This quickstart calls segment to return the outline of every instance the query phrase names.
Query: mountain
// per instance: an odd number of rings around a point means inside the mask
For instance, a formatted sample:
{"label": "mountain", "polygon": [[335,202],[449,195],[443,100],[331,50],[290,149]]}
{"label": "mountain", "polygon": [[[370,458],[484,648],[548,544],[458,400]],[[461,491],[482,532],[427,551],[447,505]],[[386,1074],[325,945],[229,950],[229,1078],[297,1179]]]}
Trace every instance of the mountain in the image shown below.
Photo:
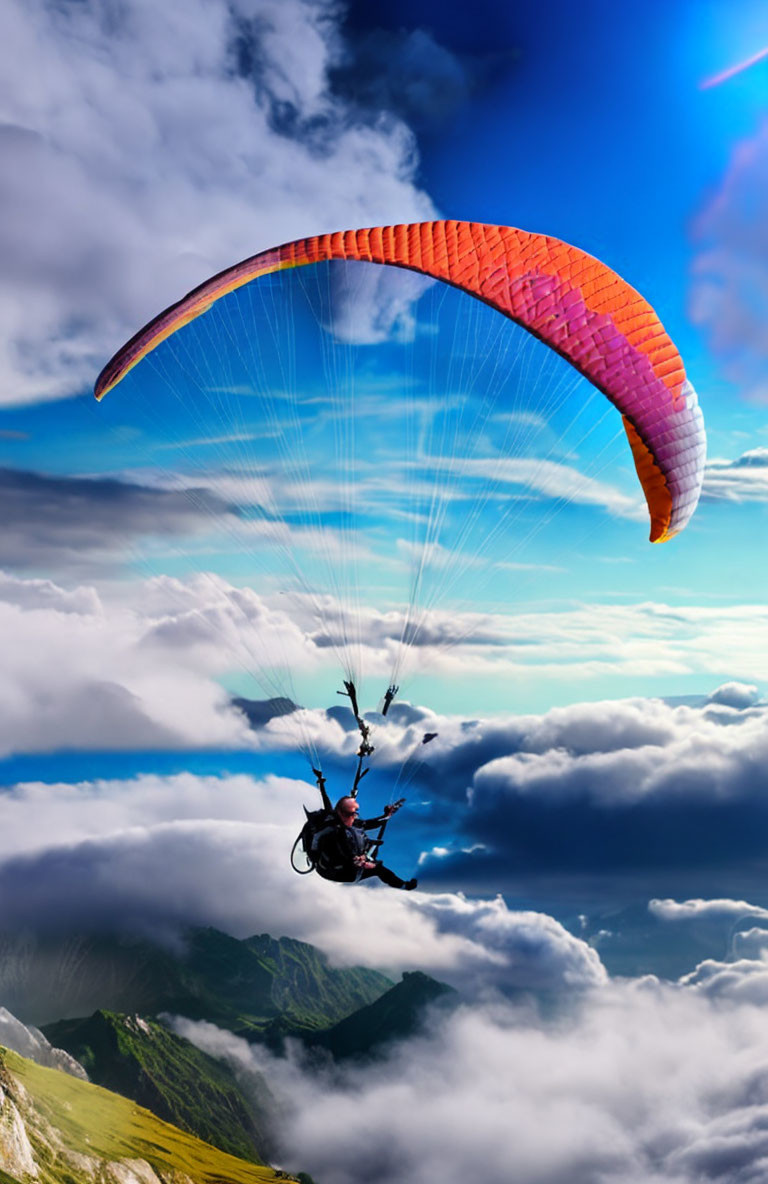
{"label": "mountain", "polygon": [[404,973],[402,980],[374,1002],[360,1009],[323,1032],[308,1036],[305,1042],[313,1047],[326,1048],[336,1060],[364,1055],[379,1051],[390,1042],[412,1036],[422,1025],[427,1009],[438,1002],[446,1006],[451,1006],[458,1001],[458,994],[454,989],[421,972]]}
{"label": "mountain", "polygon": [[233,1157],[164,1122],[131,1101],[55,1069],[44,1068],[8,1050],[0,1048],[0,1146],[2,1153],[0,1184],[103,1184],[260,1184],[293,1177]]}
{"label": "mountain", "polygon": [[392,986],[391,980],[377,972],[361,968],[331,969],[325,956],[306,942],[262,935],[240,940],[210,928],[189,930],[180,945],[166,948],[142,938],[112,936],[24,937],[0,934],[0,999],[23,1023],[44,1026],[48,1021],[86,1016],[99,1009],[148,1016],[166,1012],[209,1021],[243,1035],[278,1040],[282,1034],[300,1034],[327,1027],[372,1002]]}
{"label": "mountain", "polygon": [[24,1025],[4,1007],[0,1007],[0,1044],[46,1067],[59,1068],[87,1081],[87,1074],[82,1065],[62,1048],[54,1047],[38,1029]]}
{"label": "mountain", "polygon": [[262,727],[272,719],[292,713],[298,709],[296,704],[286,697],[276,697],[265,700],[252,700],[241,697],[235,697],[231,701],[246,717],[251,727],[256,728]]}
{"label": "mountain", "polygon": [[[92,1081],[136,1101],[160,1117],[239,1157],[261,1162],[269,1159],[269,1127],[275,1106],[266,1082],[253,1073],[244,1079],[225,1063],[204,1053],[193,1044],[154,1021],[136,1015],[124,1016],[100,1009],[88,1019],[60,1021],[46,1026],[46,1035],[84,1065]],[[449,1006],[459,997],[453,989],[420,972],[410,972],[380,998],[326,1029],[307,1031],[302,1038],[307,1046],[325,1049],[336,1059],[373,1054],[394,1040],[408,1038],[420,1029],[427,1009],[439,1002]]]}
{"label": "mountain", "polygon": [[[268,1025],[261,1028],[265,1035],[274,1038],[283,1035],[301,1035],[314,1030],[325,1028],[378,998],[392,986],[391,980],[377,972],[362,968],[332,969],[323,954],[311,945],[289,938],[274,939],[268,935],[260,935],[243,941],[248,957],[254,959],[267,977],[268,997],[264,997],[264,1012],[272,1008],[275,1014]],[[248,1036],[249,1023],[244,1022],[236,1031]],[[229,998],[232,1006],[238,1005],[234,994]]]}
{"label": "mountain", "polygon": [[48,1036],[84,1065],[92,1081],[151,1110],[155,1115],[231,1154],[260,1164],[269,1159],[267,1128],[272,1100],[265,1082],[253,1076],[247,1096],[228,1067],[154,1021],[100,1010],[86,1020],[63,1020],[47,1027]]}

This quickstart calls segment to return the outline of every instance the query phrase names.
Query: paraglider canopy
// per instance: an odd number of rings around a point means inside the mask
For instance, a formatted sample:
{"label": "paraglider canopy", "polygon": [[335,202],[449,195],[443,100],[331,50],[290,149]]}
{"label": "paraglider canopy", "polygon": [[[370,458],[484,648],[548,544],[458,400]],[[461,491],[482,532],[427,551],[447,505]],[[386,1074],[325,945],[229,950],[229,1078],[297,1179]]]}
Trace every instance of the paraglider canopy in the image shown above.
{"label": "paraglider canopy", "polygon": [[663,542],[684,528],[695,509],[701,489],[705,451],[703,421],[693,387],[687,379],[681,357],[649,303],[607,266],[578,248],[551,237],[511,228],[450,220],[372,228],[300,239],[252,257],[214,276],[157,317],[131,339],[104,368],[94,388],[97,399],[103,398],[130,370],[160,344],[229,293],[267,274],[330,260],[355,260],[406,268],[456,286],[490,304],[566,358],[615,404],[621,413],[651,518],[650,541]]}

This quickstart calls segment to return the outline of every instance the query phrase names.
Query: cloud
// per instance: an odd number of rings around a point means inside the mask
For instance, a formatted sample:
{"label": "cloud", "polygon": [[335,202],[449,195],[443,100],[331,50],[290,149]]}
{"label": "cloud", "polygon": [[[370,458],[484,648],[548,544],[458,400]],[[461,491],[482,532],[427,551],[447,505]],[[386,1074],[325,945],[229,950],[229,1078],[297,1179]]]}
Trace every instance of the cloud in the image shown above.
{"label": "cloud", "polygon": [[0,531],[0,555],[3,565],[20,570],[49,570],[83,576],[104,575],[125,563],[138,539],[188,537],[212,530],[212,522],[226,523],[227,507],[214,495],[199,487],[191,498],[184,490],[170,490],[115,479],[56,476],[11,469],[0,469],[0,489],[4,510]]}
{"label": "cloud", "polygon": [[680,980],[683,985],[696,990],[713,999],[747,1003],[763,1008],[768,1002],[768,952],[765,947],[768,942],[768,932],[761,930],[763,943],[759,944],[753,937],[749,944],[751,953],[757,957],[743,957],[727,962],[708,959],[698,965],[695,970]]}
{"label": "cloud", "polygon": [[[48,581],[5,578],[0,581],[0,634],[4,656],[0,680],[0,753],[84,749],[176,748],[210,746],[253,747],[257,739],[216,678],[243,666],[255,679],[266,678],[264,671],[282,664],[316,666],[320,652],[279,607],[273,608],[251,591],[234,589],[210,576],[201,575],[187,584],[165,577],[118,589],[87,586],[68,590]],[[281,734],[292,749],[302,742],[284,722]]]}
{"label": "cloud", "polygon": [[7,403],[59,397],[90,387],[101,363],[141,324],[193,286],[225,266],[278,242],[341,227],[433,217],[434,206],[414,181],[417,160],[413,135],[401,119],[381,110],[375,114],[333,93],[328,73],[343,57],[338,8],[329,0],[212,0],[173,0],[159,7],[143,0],[104,7],[93,0],[63,7],[44,0],[10,0],[4,22],[5,121],[0,132],[6,166],[0,186],[0,249],[6,286],[0,288],[0,398]]}
{"label": "cloud", "polygon": [[[619,1180],[634,1184],[694,1184],[704,1178],[729,1184],[753,1184],[764,1176],[768,1111],[765,1010],[744,998],[714,997],[691,985],[666,986],[651,978],[610,983],[580,999],[578,1006],[549,1020],[525,1008],[498,1002],[491,1008],[464,1007],[442,1016],[432,1015],[422,1035],[396,1046],[375,1062],[322,1069],[294,1054],[285,1061],[209,1026],[176,1020],[175,1027],[209,1053],[234,1059],[241,1071],[265,1072],[279,1100],[281,1160],[290,1169],[349,1184],[359,1179],[360,1160],[375,1164],[378,1184],[445,1182],[459,1184],[481,1172],[488,1184],[505,1184],[511,1177],[540,1184],[584,1184]],[[353,1110],[355,1119],[341,1140],[335,1124],[338,1114]]]}
{"label": "cloud", "polygon": [[716,899],[695,899],[679,902],[671,899],[661,900],[649,901],[649,911],[660,920],[674,922],[706,919],[725,920],[733,922],[752,917],[768,920],[768,910],[759,907],[742,900]]}
{"label": "cloud", "polygon": [[733,934],[733,951],[736,959],[759,960],[765,960],[768,949],[768,928],[753,927]]}
{"label": "cloud", "polygon": [[[765,721],[763,714],[734,724],[732,729],[696,710],[657,708],[653,701],[631,701],[616,708],[609,704],[595,705],[594,714],[608,716],[610,726],[628,725],[624,738],[613,746],[607,736],[579,738],[577,751],[558,744],[537,752],[529,749],[485,763],[476,773],[474,784],[476,805],[503,786],[507,792],[523,797],[585,798],[613,808],[661,796],[672,802],[676,798],[718,799],[745,793],[763,753],[761,739]],[[569,712],[563,709],[564,736],[571,730],[566,722]],[[649,735],[654,724],[660,729],[653,738]],[[585,705],[579,705],[578,715],[586,715]]]}
{"label": "cloud", "polygon": [[327,322],[337,340],[350,344],[374,344],[394,339],[403,342],[412,341],[418,331],[413,306],[434,281],[414,273],[389,267],[352,263],[335,267],[332,278],[332,313]]}
{"label": "cloud", "polygon": [[453,837],[423,859],[424,883],[497,888],[519,894],[534,881],[541,890],[573,895],[603,881],[637,891],[638,885],[680,887],[761,890],[762,835],[766,819],[766,708],[758,706],[739,710],[712,702],[699,707],[669,705],[659,700],[626,700],[556,709],[541,715],[482,721],[431,720],[440,737],[415,782],[432,802],[436,821],[450,808]]}
{"label": "cloud", "polygon": [[[0,578],[0,643],[5,657],[0,676],[0,751],[38,751],[59,746],[118,747],[214,744],[296,746],[302,735],[327,753],[346,753],[355,740],[335,732],[324,709],[301,715],[299,733],[287,734],[280,720],[259,736],[245,730],[220,684],[236,671],[248,676],[258,697],[280,694],[299,703],[292,678],[324,675],[330,699],[350,634],[364,638],[353,656],[368,677],[385,684],[397,659],[404,628],[413,629],[401,612],[357,607],[355,629],[335,598],[292,594],[261,595],[205,572],[184,580],[164,576],[133,582],[48,580],[6,574]],[[737,663],[761,679],[759,638],[768,626],[765,606],[714,610],[647,605],[519,614],[513,618],[491,614],[428,611],[419,616],[408,661],[443,681],[480,676],[486,685],[535,672],[540,680],[622,675],[699,672]],[[587,704],[542,716],[472,721],[440,716],[422,707],[408,721],[395,710],[378,738],[378,761],[397,766],[410,756],[426,730],[440,732],[429,763],[439,765],[441,749],[454,772],[470,781],[476,770],[496,758],[516,757],[509,769],[529,782],[554,760],[571,775],[591,772],[590,738],[599,733],[618,747],[633,731],[657,748],[685,731],[679,721],[697,721],[696,711],[640,700],[615,704]],[[187,522],[187,505],[140,487],[62,480],[31,478],[15,488],[32,490],[30,507],[21,496],[8,499],[9,534],[23,545],[26,528],[44,533],[48,528],[33,519],[48,512],[60,523],[48,542],[65,564],[84,561],[103,544],[111,557],[121,521],[124,536],[151,525],[171,531]],[[728,723],[744,725],[743,737],[763,711],[750,685],[727,683],[714,693],[704,715],[703,735],[722,736]],[[624,758],[615,754],[604,759],[594,784],[609,784]],[[523,731],[541,759],[523,768],[516,756]],[[544,753],[559,744],[584,761]],[[751,701],[757,716],[738,712]],[[657,761],[651,750],[634,761]],[[639,769],[625,767],[633,786]]]}
{"label": "cloud", "polygon": [[554,461],[520,457],[468,458],[459,461],[437,457],[427,457],[419,459],[419,466],[438,471],[458,469],[462,479],[479,478],[493,486],[502,485],[518,486],[527,491],[528,495],[579,504],[598,506],[619,517],[642,521],[647,513],[639,497],[631,497],[614,487],[582,473],[574,467]]}
{"label": "cloud", "polygon": [[547,991],[557,987],[577,989],[599,986],[608,979],[596,951],[571,934],[552,918],[537,912],[510,910],[500,895],[492,900],[468,900],[460,894],[432,894],[420,903],[421,912],[436,924],[439,932],[462,937],[485,948],[497,963],[496,974],[490,966],[484,972],[484,986],[520,990]]}
{"label": "cloud", "polygon": [[102,608],[95,588],[81,585],[67,590],[48,579],[22,579],[4,572],[0,571],[0,601],[27,610],[49,609],[62,613],[71,613],[83,615],[98,614]]}
{"label": "cloud", "polygon": [[757,961],[764,960],[768,946],[768,909],[748,901],[725,898],[704,899],[695,898],[683,901],[671,899],[652,899],[648,905],[648,911],[670,934],[689,965],[706,955],[720,958],[732,965],[736,961],[746,960]]}
{"label": "cloud", "polygon": [[734,461],[712,459],[706,463],[702,492],[702,498],[709,502],[724,501],[742,504],[746,502],[763,502],[768,500],[768,448],[760,447],[749,450]]}
{"label": "cloud", "polygon": [[[583,703],[535,714],[470,719],[396,701],[386,719],[371,712],[377,775],[406,789],[417,807],[412,822],[421,844],[423,883],[476,891],[520,891],[524,880],[575,887],[595,875],[635,879],[647,896],[723,896],[751,892],[759,876],[766,795],[766,708],[751,685],[728,683],[697,705],[640,699]],[[63,586],[47,580],[0,578],[0,635],[4,657],[0,678],[0,754],[66,750],[224,748],[276,754],[318,753],[332,778],[346,773],[359,741],[348,707],[306,708],[253,730],[222,686],[234,670],[247,671],[264,694],[298,699],[291,682],[270,673],[295,670],[335,686],[336,654],[326,644],[310,605],[260,595],[202,574],[186,582],[165,577],[131,585]],[[566,663],[605,641],[613,610],[599,614],[551,614],[512,623],[485,617],[476,637],[457,644],[445,656],[435,647],[436,666],[448,677],[483,667],[501,673],[559,648]],[[386,679],[403,620],[396,613],[366,616],[366,666]],[[646,607],[639,620],[668,639],[697,617],[693,612]],[[616,620],[637,621],[639,616],[616,610]],[[422,746],[425,731],[439,734],[430,745]],[[441,623],[437,616],[425,622],[434,631]],[[331,625],[335,608],[325,605]]]}
{"label": "cloud", "polygon": [[706,702],[714,704],[721,704],[738,710],[745,709],[758,703],[760,696],[758,688],[753,685],[733,681],[724,684],[711,693]]}
{"label": "cloud", "polygon": [[[694,260],[689,305],[691,317],[704,331],[727,376],[739,386],[747,397],[762,404],[768,401],[768,244],[764,214],[764,197],[768,183],[768,122],[764,121],[756,133],[736,145],[719,190],[699,215],[693,231],[699,252]],[[752,488],[758,489],[758,481],[753,481]]]}
{"label": "cloud", "polygon": [[[196,777],[185,775],[72,785],[24,785],[0,797],[0,886],[4,929],[132,925],[143,932],[166,937],[180,923],[217,924],[241,935],[264,930],[313,941],[338,963],[425,969],[464,988],[472,999],[450,1016],[429,1016],[423,1034],[391,1049],[377,1062],[325,1071],[293,1054],[283,1061],[207,1026],[183,1025],[181,1030],[209,1051],[266,1072],[283,1114],[280,1161],[285,1167],[351,1183],[359,1178],[360,1147],[375,1159],[379,1181],[463,1181],[478,1162],[490,1182],[508,1181],[510,1162],[525,1180],[591,1182],[599,1178],[693,1184],[702,1174],[729,1182],[759,1178],[764,1124],[768,1111],[764,959],[757,941],[733,963],[704,962],[676,985],[645,979],[610,982],[596,953],[546,915],[509,909],[500,899],[466,899],[457,894],[400,894],[379,888],[344,888],[292,875],[285,857],[294,819],[311,787],[284,778]],[[519,991],[559,995],[555,1012],[503,999]],[[330,1118],[354,1104],[355,1122],[349,1139],[338,1139]]]}

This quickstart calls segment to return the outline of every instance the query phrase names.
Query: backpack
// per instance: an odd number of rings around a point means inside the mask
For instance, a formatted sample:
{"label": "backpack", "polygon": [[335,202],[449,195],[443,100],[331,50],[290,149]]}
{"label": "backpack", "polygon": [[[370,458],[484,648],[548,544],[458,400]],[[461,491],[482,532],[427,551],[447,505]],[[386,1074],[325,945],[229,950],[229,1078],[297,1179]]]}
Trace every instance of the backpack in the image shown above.
{"label": "backpack", "polygon": [[304,807],[306,820],[293,846],[291,853],[291,865],[298,874],[308,874],[316,868],[319,855],[319,847],[322,837],[335,828],[336,822],[333,813],[325,809],[310,811]]}

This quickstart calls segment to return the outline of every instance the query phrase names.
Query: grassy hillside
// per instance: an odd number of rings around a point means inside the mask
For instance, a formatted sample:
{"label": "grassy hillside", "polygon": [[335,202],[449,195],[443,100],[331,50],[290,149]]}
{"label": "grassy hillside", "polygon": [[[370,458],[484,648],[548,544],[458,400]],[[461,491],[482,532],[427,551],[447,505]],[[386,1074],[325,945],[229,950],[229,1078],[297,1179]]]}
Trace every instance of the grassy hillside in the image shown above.
{"label": "grassy hillside", "polygon": [[57,1046],[64,1048],[84,1066],[92,1082],[132,1099],[156,1115],[232,1154],[260,1164],[270,1159],[266,1129],[271,1098],[265,1082],[254,1077],[247,1097],[229,1068],[161,1025],[137,1016],[127,1016],[100,1010],[87,1019],[62,1021],[47,1027],[50,1037]]}
{"label": "grassy hillside", "polygon": [[0,1049],[0,1145],[3,1167],[0,1182],[9,1184],[95,1184],[155,1184],[262,1184],[286,1177],[281,1173],[237,1159],[164,1122],[127,1099],[53,1069],[44,1068],[5,1049]]}

